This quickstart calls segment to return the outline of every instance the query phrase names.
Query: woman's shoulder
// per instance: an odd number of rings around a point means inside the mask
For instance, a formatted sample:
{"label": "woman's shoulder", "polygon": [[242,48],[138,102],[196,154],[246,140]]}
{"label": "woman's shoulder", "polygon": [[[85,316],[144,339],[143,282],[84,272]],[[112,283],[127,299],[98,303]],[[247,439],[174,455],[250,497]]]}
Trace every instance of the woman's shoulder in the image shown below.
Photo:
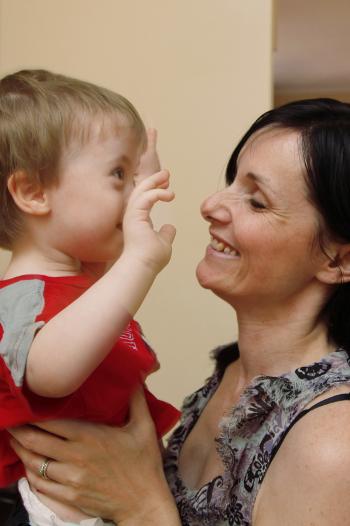
{"label": "woman's shoulder", "polygon": [[[315,523],[319,526],[347,524],[350,511],[350,445],[350,399],[345,399],[319,406],[306,414],[291,429],[267,472],[256,502],[254,526],[274,526],[278,524],[304,526]],[[350,393],[350,386],[340,386],[319,397],[309,404],[309,408],[321,401],[335,395]]]}
{"label": "woman's shoulder", "polygon": [[[340,460],[350,463],[350,398],[338,399],[336,395],[343,394],[350,394],[350,385],[343,385],[334,388],[317,397],[305,407],[308,411],[296,424],[288,434],[285,440],[285,449],[284,453],[287,461],[291,457],[292,447],[301,459],[307,459],[310,466],[314,463],[319,466],[334,465]],[[348,452],[348,458],[346,459],[340,454],[343,452]],[[322,401],[330,402],[323,405],[317,405]]]}

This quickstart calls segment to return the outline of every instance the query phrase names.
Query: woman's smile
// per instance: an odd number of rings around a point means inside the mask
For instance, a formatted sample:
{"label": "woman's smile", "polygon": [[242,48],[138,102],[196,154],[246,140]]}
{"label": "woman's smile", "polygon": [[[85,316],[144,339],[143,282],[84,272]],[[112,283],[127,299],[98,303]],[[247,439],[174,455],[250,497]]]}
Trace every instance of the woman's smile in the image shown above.
{"label": "woman's smile", "polygon": [[237,259],[241,257],[238,251],[219,238],[215,237],[216,236],[211,235],[211,239],[210,243],[208,247],[208,254],[214,254],[219,257],[230,259]]}

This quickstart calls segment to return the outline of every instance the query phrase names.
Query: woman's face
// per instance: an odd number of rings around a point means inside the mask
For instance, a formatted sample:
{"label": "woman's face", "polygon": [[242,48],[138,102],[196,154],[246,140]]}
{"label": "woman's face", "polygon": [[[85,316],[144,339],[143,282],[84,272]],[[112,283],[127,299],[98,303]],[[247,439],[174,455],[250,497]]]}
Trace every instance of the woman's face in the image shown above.
{"label": "woman's face", "polygon": [[318,213],[308,198],[308,193],[303,173],[304,167],[300,154],[299,133],[284,129],[270,128],[259,131],[251,137],[239,155],[236,179],[230,186],[206,199],[201,208],[202,217],[209,222],[212,239],[202,260],[197,267],[197,278],[203,287],[208,288],[233,305],[239,300],[265,301],[279,303],[305,290],[311,282],[315,283],[315,274],[326,257],[315,240],[318,232]]}

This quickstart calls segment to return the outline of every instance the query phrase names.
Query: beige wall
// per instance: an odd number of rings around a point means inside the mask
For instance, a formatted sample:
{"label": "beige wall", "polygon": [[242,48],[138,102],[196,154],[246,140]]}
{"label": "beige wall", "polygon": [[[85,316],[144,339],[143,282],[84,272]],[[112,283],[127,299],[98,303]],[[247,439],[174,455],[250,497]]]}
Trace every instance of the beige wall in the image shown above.
{"label": "beige wall", "polygon": [[282,91],[276,90],[274,94],[274,107],[293,101],[298,100],[310,98],[333,98],[341,101],[350,103],[350,91],[323,90],[314,90],[304,91],[298,90]]}
{"label": "beige wall", "polygon": [[271,0],[115,0],[0,0],[0,74],[26,67],[41,67],[76,76],[104,85],[125,95],[136,105],[148,125],[157,126],[160,135],[159,146],[164,166],[171,169],[177,200],[171,207],[159,206],[154,215],[156,222],[174,222],[178,231],[172,262],[160,277],[138,315],[147,335],[157,350],[162,363],[162,370],[149,381],[154,392],[178,404],[184,395],[200,385],[211,369],[207,352],[216,345],[235,338],[235,321],[230,309],[209,292],[201,290],[194,278],[195,267],[208,242],[208,228],[199,215],[199,207],[203,198],[224,184],[223,175],[226,161],[233,146],[248,125],[256,116],[270,107],[272,99],[271,74]]}

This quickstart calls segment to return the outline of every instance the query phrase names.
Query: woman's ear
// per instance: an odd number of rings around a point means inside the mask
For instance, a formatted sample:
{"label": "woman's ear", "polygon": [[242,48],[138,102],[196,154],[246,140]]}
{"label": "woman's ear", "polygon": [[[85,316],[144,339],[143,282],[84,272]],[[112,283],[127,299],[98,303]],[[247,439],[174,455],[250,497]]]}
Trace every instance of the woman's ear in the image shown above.
{"label": "woman's ear", "polygon": [[8,180],[7,185],[8,190],[17,206],[24,213],[32,215],[40,216],[48,214],[50,211],[48,197],[41,183],[31,176],[24,170],[18,170],[11,174]]}
{"label": "woman's ear", "polygon": [[333,258],[328,258],[323,267],[317,274],[317,278],[321,281],[328,284],[338,284],[350,282],[350,244],[338,244],[336,253]]}

